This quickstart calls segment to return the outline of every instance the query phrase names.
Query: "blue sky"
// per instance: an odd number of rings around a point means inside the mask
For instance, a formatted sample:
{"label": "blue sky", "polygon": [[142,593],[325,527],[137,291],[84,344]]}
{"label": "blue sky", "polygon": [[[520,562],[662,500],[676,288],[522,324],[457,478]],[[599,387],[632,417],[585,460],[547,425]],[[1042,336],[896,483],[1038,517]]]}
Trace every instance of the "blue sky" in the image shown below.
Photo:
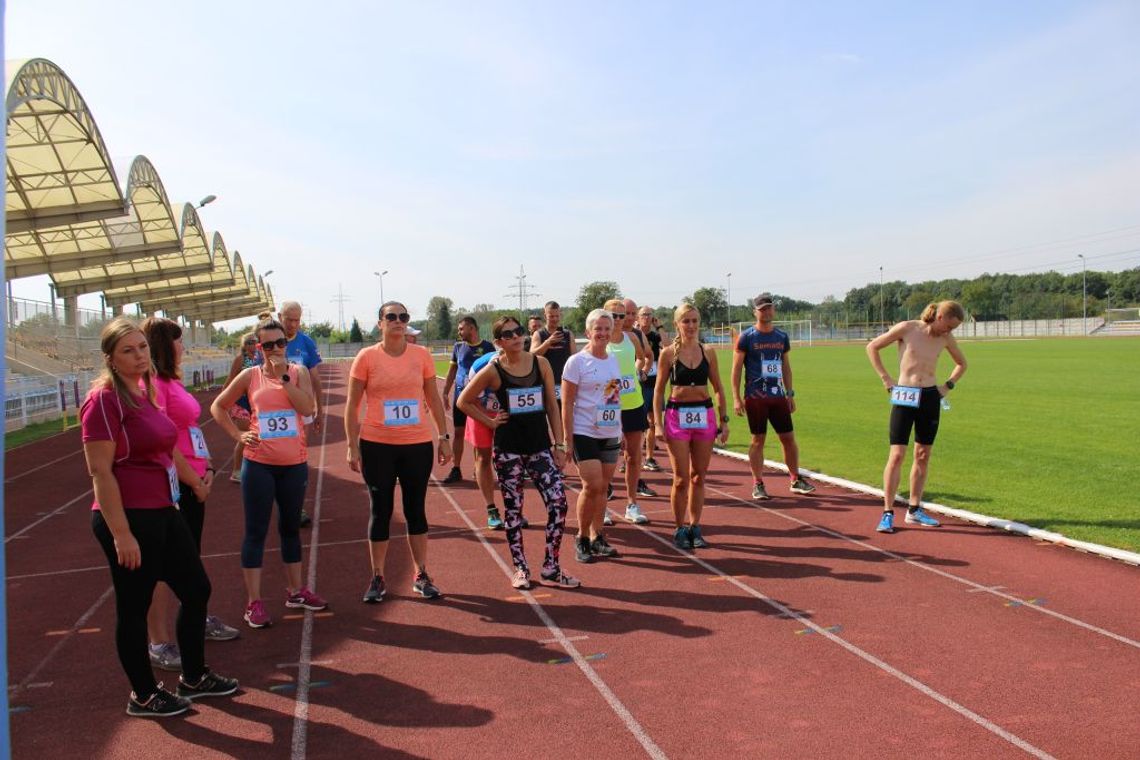
{"label": "blue sky", "polygon": [[[24,2],[7,8],[7,56],[51,58],[71,76],[90,105],[111,151],[125,165],[136,152],[150,157],[174,200],[219,195],[202,218],[261,272],[271,269],[276,296],[303,301],[315,320],[336,320],[338,285],[347,295],[346,316],[372,322],[380,285],[372,271],[386,269],[385,292],[421,316],[431,295],[449,296],[460,306],[511,303],[506,296],[521,264],[539,296],[572,303],[585,281],[612,279],[641,304],[670,305],[697,287],[731,285],[734,302],[763,288],[812,301],[885,277],[912,281],[996,271],[1079,270],[1079,252],[1097,269],[1140,265],[1140,7],[1133,3],[1018,2],[1004,3],[337,3],[329,9],[301,3]],[[17,295],[44,299],[46,284],[16,281]]]}

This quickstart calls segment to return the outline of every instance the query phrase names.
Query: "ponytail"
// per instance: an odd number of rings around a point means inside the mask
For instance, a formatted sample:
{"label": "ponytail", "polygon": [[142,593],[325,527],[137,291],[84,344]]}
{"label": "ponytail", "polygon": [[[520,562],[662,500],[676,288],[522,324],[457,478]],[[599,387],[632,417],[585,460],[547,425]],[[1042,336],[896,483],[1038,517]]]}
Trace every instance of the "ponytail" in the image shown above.
{"label": "ponytail", "polygon": [[959,322],[965,321],[966,313],[964,309],[958,302],[951,300],[945,300],[935,303],[930,303],[923,311],[920,317],[921,321],[928,324],[933,323],[939,313],[949,317],[957,318]]}

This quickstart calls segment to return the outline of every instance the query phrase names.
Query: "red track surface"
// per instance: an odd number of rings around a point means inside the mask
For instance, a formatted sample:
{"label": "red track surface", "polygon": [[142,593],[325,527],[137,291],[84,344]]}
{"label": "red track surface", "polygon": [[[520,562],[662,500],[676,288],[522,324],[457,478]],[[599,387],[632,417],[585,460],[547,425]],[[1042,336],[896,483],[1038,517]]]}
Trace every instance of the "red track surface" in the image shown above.
{"label": "red track surface", "polygon": [[[814,498],[790,496],[783,475],[767,478],[775,500],[760,507],[748,500],[749,476],[743,463],[714,457],[704,527],[713,548],[690,555],[673,549],[667,498],[640,500],[654,523],[643,529],[620,523],[607,533],[623,558],[582,566],[574,561],[570,536],[564,542],[563,565],[585,585],[575,592],[540,587],[525,595],[510,588],[504,535],[485,531],[482,501],[472,482],[429,489],[430,570],[446,596],[430,603],[412,595],[409,556],[397,515],[388,569],[389,598],[376,607],[359,603],[369,577],[364,538],[369,507],[361,482],[344,464],[343,410],[345,365],[325,365],[330,398],[327,439],[313,442],[307,508],[319,521],[306,535],[306,573],[315,564],[317,588],[331,601],[331,614],[289,619],[277,593],[268,599],[275,626],[207,647],[212,667],[243,682],[238,697],[203,702],[190,717],[148,722],[124,716],[128,686],[115,657],[109,575],[89,528],[89,488],[76,431],[7,454],[8,590],[13,753],[17,757],[489,757],[498,756],[819,757],[1136,757],[1140,741],[1140,573],[1134,568],[954,521],[938,529],[875,534],[876,500],[822,485]],[[238,486],[222,480],[215,488],[206,513],[205,559],[214,587],[210,610],[236,626],[245,603],[237,557],[242,521]],[[533,566],[541,562],[543,509],[535,491],[528,492],[526,544]],[[272,535],[266,557],[266,593],[284,581]],[[205,429],[216,462],[227,462],[228,441],[212,422]],[[667,494],[668,476],[648,474],[651,485]]]}

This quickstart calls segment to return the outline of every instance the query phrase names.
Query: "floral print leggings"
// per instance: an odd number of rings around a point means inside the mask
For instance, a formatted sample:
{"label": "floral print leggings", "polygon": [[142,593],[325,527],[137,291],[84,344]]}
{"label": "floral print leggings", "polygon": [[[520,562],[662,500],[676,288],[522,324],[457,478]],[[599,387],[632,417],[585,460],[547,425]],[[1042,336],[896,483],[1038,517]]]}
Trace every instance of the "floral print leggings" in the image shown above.
{"label": "floral print leggings", "polygon": [[503,499],[504,509],[504,521],[508,543],[514,565],[519,568],[528,569],[523,547],[521,524],[525,478],[528,473],[534,481],[548,511],[548,518],[545,530],[546,548],[543,572],[549,574],[560,569],[559,556],[567,509],[562,473],[557,467],[549,450],[530,455],[512,454],[495,448],[493,452],[493,462]]}

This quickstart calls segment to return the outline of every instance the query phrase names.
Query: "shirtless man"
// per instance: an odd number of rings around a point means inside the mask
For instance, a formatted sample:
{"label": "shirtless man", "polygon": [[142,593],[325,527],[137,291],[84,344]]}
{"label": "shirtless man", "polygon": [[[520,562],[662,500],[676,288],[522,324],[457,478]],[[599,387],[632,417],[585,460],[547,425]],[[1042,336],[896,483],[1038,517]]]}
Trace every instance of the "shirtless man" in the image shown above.
{"label": "shirtless man", "polygon": [[[915,432],[914,460],[910,474],[909,506],[905,522],[936,528],[941,524],[926,513],[921,504],[932,448],[938,429],[942,399],[953,389],[967,369],[967,362],[951,333],[965,318],[964,308],[955,301],[942,301],[927,306],[918,320],[900,322],[867,344],[867,356],[890,396],[892,407],[890,422],[890,450],[884,473],[884,512],[876,530],[885,533],[894,533],[893,507],[912,426]],[[900,345],[900,369],[897,383],[884,366],[879,353],[882,349],[897,341]],[[938,386],[936,379],[937,360],[943,349],[947,350],[956,365],[945,383]]]}

